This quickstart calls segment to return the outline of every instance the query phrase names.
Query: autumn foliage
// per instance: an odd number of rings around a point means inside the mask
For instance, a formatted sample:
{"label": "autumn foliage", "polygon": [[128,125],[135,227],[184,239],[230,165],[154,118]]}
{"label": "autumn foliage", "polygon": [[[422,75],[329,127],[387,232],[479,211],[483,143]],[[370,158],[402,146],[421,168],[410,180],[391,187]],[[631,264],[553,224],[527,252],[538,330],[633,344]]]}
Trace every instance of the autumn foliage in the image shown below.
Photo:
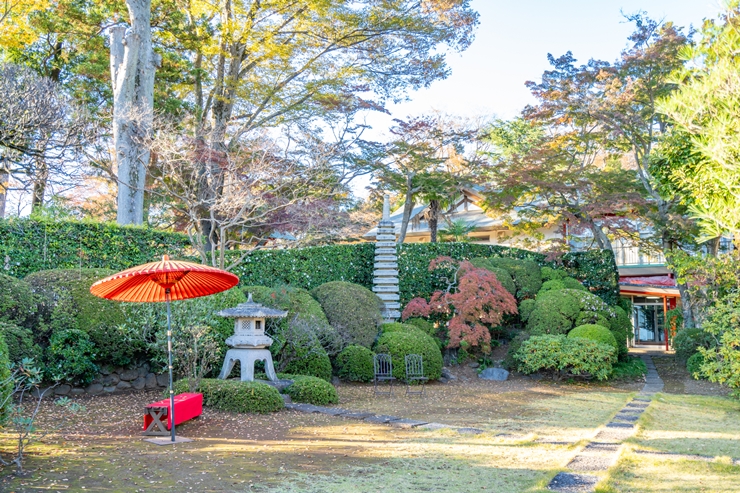
{"label": "autumn foliage", "polygon": [[430,263],[429,272],[439,269],[452,269],[454,273],[445,291],[435,291],[429,301],[422,298],[414,298],[407,305],[402,314],[403,320],[413,317],[428,317],[436,315],[449,318],[447,325],[449,333],[449,349],[467,345],[471,347],[479,347],[485,352],[489,352],[491,338],[490,329],[499,326],[505,314],[517,314],[516,300],[501,284],[492,272],[485,269],[477,268],[467,261],[458,261],[448,257],[438,257]]}

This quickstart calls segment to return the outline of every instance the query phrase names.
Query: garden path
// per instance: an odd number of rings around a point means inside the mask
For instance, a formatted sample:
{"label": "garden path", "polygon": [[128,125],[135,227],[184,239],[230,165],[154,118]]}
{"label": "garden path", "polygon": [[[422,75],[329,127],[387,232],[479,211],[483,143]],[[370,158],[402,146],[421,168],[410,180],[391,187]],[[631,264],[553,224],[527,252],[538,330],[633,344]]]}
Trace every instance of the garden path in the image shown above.
{"label": "garden path", "polygon": [[621,454],[622,442],[636,433],[636,421],[649,405],[653,395],[662,390],[664,386],[663,381],[659,375],[651,356],[647,354],[640,354],[641,359],[646,363],[647,371],[646,382],[639,394],[621,410],[615,416],[569,463],[567,467],[568,471],[557,474],[548,485],[549,490],[565,493],[593,492],[596,485],[600,478],[592,473],[605,471],[615,463]]}

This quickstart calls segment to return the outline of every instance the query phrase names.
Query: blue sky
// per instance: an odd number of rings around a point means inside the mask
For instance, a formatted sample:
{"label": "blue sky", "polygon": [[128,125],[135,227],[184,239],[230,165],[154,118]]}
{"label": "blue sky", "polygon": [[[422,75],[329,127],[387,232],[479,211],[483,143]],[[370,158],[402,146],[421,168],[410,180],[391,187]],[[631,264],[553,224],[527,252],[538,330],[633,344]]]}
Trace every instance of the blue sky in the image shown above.
{"label": "blue sky", "polygon": [[[435,111],[464,116],[512,118],[533,100],[524,83],[528,80],[538,80],[548,67],[547,54],[561,55],[570,50],[579,62],[585,62],[592,58],[615,61],[626,46],[634,26],[621,15],[644,11],[651,18],[666,20],[687,29],[692,25],[699,28],[704,18],[715,18],[722,9],[720,0],[473,0],[472,5],[481,15],[474,43],[465,52],[447,54],[452,75],[428,88],[410,94],[411,101],[387,107],[391,115],[371,114],[366,121],[374,128],[366,136],[382,141],[393,118],[404,118]],[[353,187],[357,196],[366,196],[367,180],[359,179]]]}
{"label": "blue sky", "polygon": [[[450,77],[434,84],[430,88],[410,94],[413,101],[399,105],[391,105],[389,109],[395,118],[421,114],[434,109],[453,114],[474,115],[496,115],[503,118],[513,117],[532,99],[523,83],[528,80],[537,80],[548,67],[547,53],[559,56],[570,50],[581,63],[593,58],[615,61],[627,43],[627,37],[633,29],[620,12],[631,13],[643,10],[652,18],[668,20],[679,26],[700,26],[703,18],[714,17],[721,11],[720,0],[473,0],[472,5],[480,14],[480,22],[474,43],[463,53],[448,54],[448,63],[452,70]],[[389,122],[389,118],[374,118],[372,123],[376,131],[382,132]]]}

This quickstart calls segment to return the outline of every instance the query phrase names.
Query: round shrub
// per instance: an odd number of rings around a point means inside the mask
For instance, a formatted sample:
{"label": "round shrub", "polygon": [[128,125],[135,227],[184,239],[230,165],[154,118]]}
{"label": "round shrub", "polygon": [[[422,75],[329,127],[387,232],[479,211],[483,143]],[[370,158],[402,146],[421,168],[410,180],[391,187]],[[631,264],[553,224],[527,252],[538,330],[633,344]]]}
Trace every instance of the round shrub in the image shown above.
{"label": "round shrub", "polygon": [[340,352],[335,361],[338,377],[344,380],[355,382],[369,382],[373,380],[374,376],[373,352],[362,346],[350,345]]}
{"label": "round shrub", "polygon": [[[37,341],[42,346],[46,346],[54,332],[68,330],[80,330],[87,334],[96,347],[96,362],[125,366],[135,362],[136,354],[143,351],[143,344],[138,344],[121,333],[117,328],[125,324],[127,319],[122,303],[98,298],[89,292],[90,286],[96,281],[115,273],[106,269],[57,269],[36,272],[25,278],[39,299]],[[141,329],[138,320],[129,324],[137,330]]]}
{"label": "round shrub", "polygon": [[692,378],[697,379],[701,379],[701,366],[704,364],[705,360],[704,356],[698,352],[688,358],[686,362],[686,367]]}
{"label": "round shrub", "polygon": [[8,406],[12,403],[13,383],[11,380],[11,375],[9,353],[8,347],[5,340],[4,335],[0,332],[0,427],[7,417]]}
{"label": "round shrub", "polygon": [[534,310],[536,301],[533,299],[526,299],[521,301],[518,308],[519,315],[522,322],[526,322],[529,318],[533,310]]}
{"label": "round shrub", "polygon": [[476,267],[485,269],[493,272],[497,279],[502,285],[512,296],[516,296],[517,288],[511,274],[504,268],[494,266],[489,258],[478,257],[470,260],[471,263]]}
{"label": "round shrub", "polygon": [[338,395],[336,389],[331,383],[319,378],[308,376],[292,376],[294,383],[287,387],[284,391],[296,402],[319,405],[335,404],[339,402]]}
{"label": "round shrub", "polygon": [[531,337],[523,342],[515,357],[518,363],[517,367],[518,371],[527,374],[538,372],[550,373],[556,380],[565,377],[574,377],[595,378],[599,380],[604,380],[611,376],[613,365],[616,361],[616,352],[612,346],[581,338],[568,338],[562,335],[540,335]]}
{"label": "round shrub", "polygon": [[412,331],[408,332],[386,332],[382,334],[378,341],[375,349],[376,353],[382,353],[391,354],[392,360],[394,377],[400,380],[405,380],[405,356],[409,354],[418,354],[422,356],[423,360],[424,375],[431,380],[440,379],[442,366],[442,355],[433,338],[419,331]]}
{"label": "round shrub", "polygon": [[[277,411],[284,408],[284,402],[277,389],[267,384],[258,382],[244,382],[237,380],[201,379],[196,391],[203,394],[203,404],[207,407],[225,411],[241,413],[255,413],[264,414]],[[176,382],[174,386],[175,394],[189,392],[188,379],[183,379]]]}
{"label": "round shrub", "polygon": [[571,277],[564,277],[561,281],[564,285],[564,289],[575,289],[583,291],[587,291],[586,287],[579,281]]}
{"label": "round shrub", "polygon": [[567,272],[561,269],[556,269],[546,266],[541,268],[541,275],[543,283],[549,281],[556,280],[560,280],[568,277]]}
{"label": "round shrub", "polygon": [[540,293],[548,291],[558,290],[565,289],[565,285],[562,280],[558,279],[556,280],[550,280],[543,282],[542,286],[539,292]]}
{"label": "round shrub", "polygon": [[76,385],[87,385],[94,379],[98,371],[98,367],[94,364],[95,354],[95,347],[86,333],[76,329],[54,331],[47,352],[47,372],[53,380]]}
{"label": "round shrub", "polygon": [[[437,329],[431,321],[421,318],[411,318],[404,321],[404,325],[411,325],[417,328],[423,332],[433,337],[436,335]],[[380,328],[384,331],[383,327],[388,324],[385,324]]]}
{"label": "round shrub", "polygon": [[619,349],[619,345],[611,331],[607,328],[603,326],[594,324],[587,324],[576,327],[568,333],[568,338],[582,338],[605,344],[611,345],[618,354]]}
{"label": "round shrub", "polygon": [[698,347],[711,348],[714,342],[710,334],[700,329],[693,328],[679,330],[673,340],[673,346],[677,358],[681,361],[686,361],[692,356],[697,353]]}
{"label": "round shrub", "polygon": [[7,322],[29,328],[33,326],[37,309],[37,300],[29,284],[25,281],[4,274],[0,274],[0,322]]}
{"label": "round shrub", "polygon": [[381,333],[402,332],[400,333],[417,332],[426,333],[414,324],[394,322],[385,323],[380,326]]}
{"label": "round shrub", "polygon": [[614,317],[614,311],[599,297],[589,292],[572,289],[562,289],[542,292],[537,296],[534,308],[528,318],[527,323],[527,331],[534,335],[551,334],[565,334],[575,327],[580,325],[597,323],[601,322],[605,326],[609,325],[607,320]]}
{"label": "round shrub", "polygon": [[630,317],[621,306],[613,306],[609,308],[614,312],[614,316],[608,320],[609,328],[614,336],[618,344],[618,355],[620,359],[624,359],[628,352],[627,339],[631,337],[633,331],[632,324]]}
{"label": "round shrub", "polygon": [[290,320],[297,317],[307,319],[311,319],[329,324],[321,306],[311,295],[307,290],[299,288],[289,287],[279,287],[275,288],[260,286],[245,286],[241,288],[245,296],[251,293],[254,301],[269,307],[289,311],[285,320]]}
{"label": "round shrub", "polygon": [[373,292],[359,285],[341,281],[334,281],[322,285],[311,291],[311,295],[319,302],[331,326],[335,328],[343,338],[347,344],[356,344],[370,348],[375,340],[378,332],[378,328],[382,321],[381,310],[383,303]]}
{"label": "round shrub", "polygon": [[502,269],[508,272],[512,278],[516,288],[516,295],[517,300],[521,300],[534,297],[539,291],[542,286],[542,279],[541,270],[538,264],[530,260],[521,260],[506,258],[490,258],[489,260],[492,267]]}
{"label": "round shrub", "polygon": [[331,362],[326,352],[320,344],[316,344],[298,350],[295,358],[280,366],[280,371],[292,374],[317,377],[327,382],[331,382],[332,372]]}
{"label": "round shrub", "polygon": [[0,334],[3,335],[8,347],[8,356],[11,363],[17,363],[26,358],[33,359],[36,364],[40,364],[42,352],[40,347],[33,341],[33,334],[31,330],[11,323],[0,322]]}

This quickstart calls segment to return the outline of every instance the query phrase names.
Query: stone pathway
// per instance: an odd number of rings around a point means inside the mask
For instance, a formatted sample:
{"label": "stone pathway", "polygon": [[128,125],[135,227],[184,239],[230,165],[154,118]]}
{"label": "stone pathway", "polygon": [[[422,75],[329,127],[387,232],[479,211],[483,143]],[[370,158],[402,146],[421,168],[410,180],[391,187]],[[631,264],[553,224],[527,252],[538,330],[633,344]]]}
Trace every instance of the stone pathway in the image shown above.
{"label": "stone pathway", "polygon": [[640,356],[647,366],[646,383],[640,393],[621,410],[614,417],[567,465],[568,472],[562,472],[555,476],[548,485],[549,490],[566,493],[587,492],[593,492],[599,477],[591,473],[605,471],[615,463],[620,455],[622,442],[636,432],[636,422],[644,411],[649,405],[653,395],[663,389],[663,382],[658,373],[650,355],[644,354]]}

